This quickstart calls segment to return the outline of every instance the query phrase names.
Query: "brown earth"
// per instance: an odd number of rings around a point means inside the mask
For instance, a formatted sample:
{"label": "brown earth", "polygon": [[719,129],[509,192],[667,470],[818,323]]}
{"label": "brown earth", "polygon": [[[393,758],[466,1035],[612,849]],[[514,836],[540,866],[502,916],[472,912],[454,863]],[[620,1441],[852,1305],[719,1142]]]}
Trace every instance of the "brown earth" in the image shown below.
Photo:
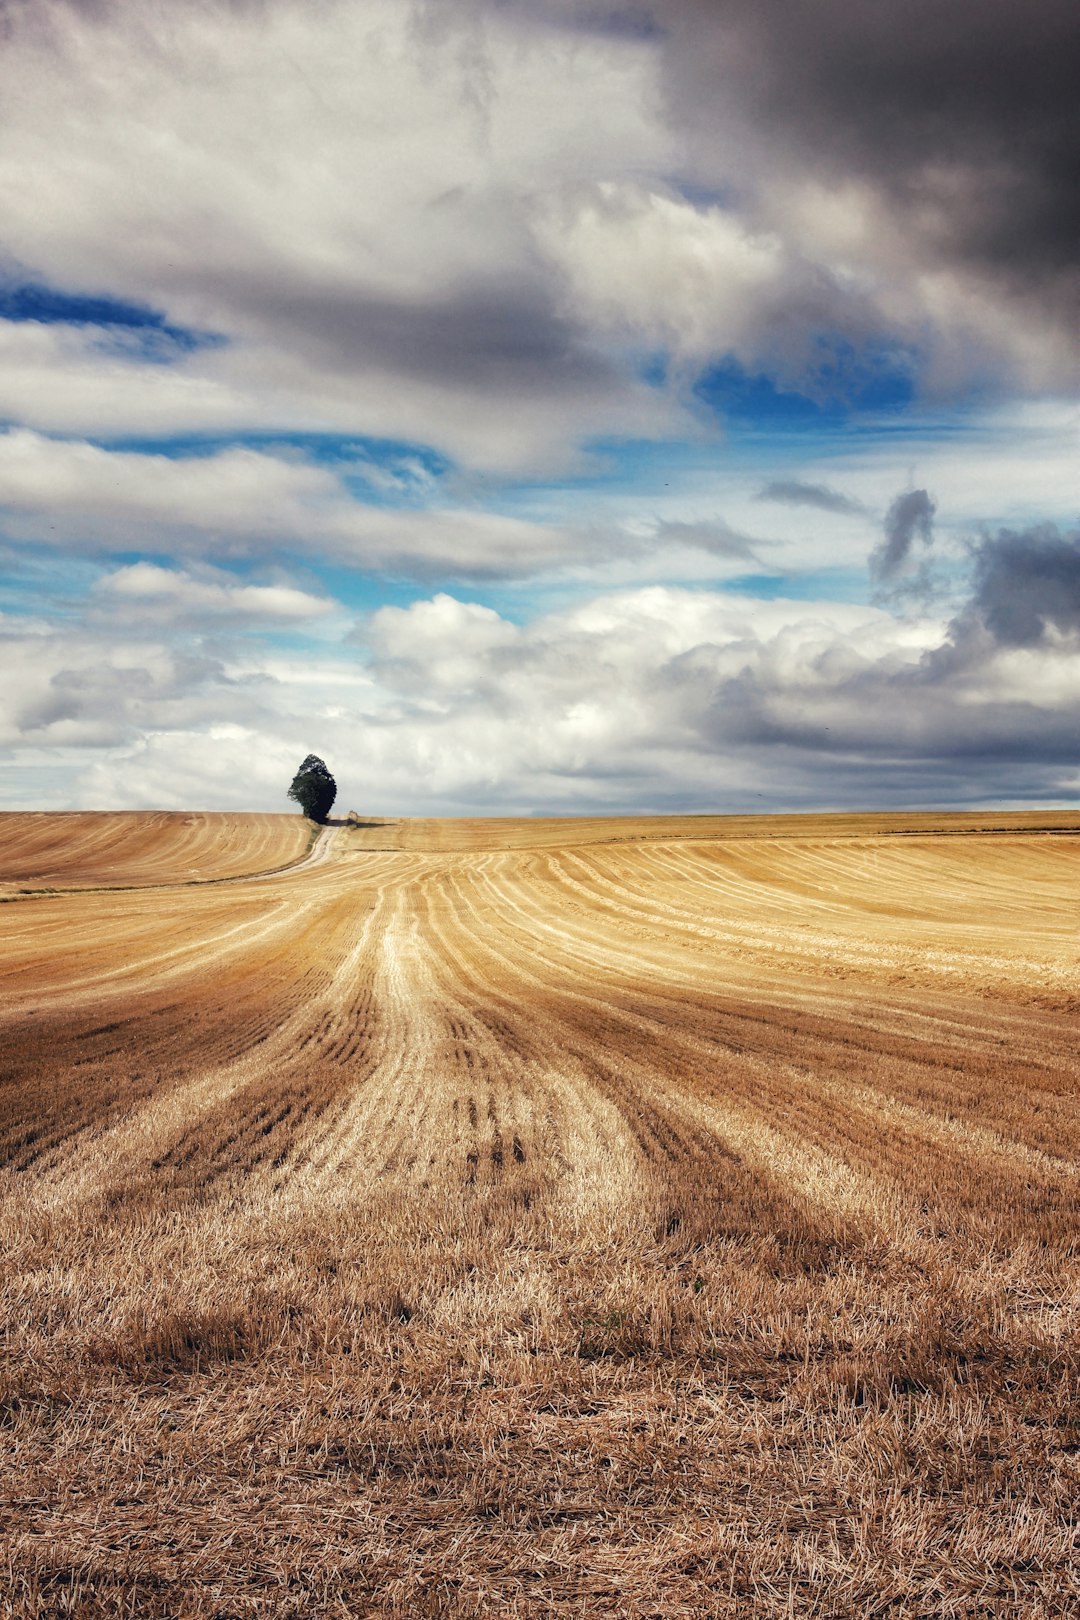
{"label": "brown earth", "polygon": [[1080,1061],[1080,814],[1009,817],[796,817],[370,823],[334,829],[312,863],[267,877],[235,877],[237,860],[278,867],[308,848],[301,818],[197,818],[222,838],[191,881],[167,818],[129,817],[132,857],[71,854],[72,817],[34,818],[37,846],[0,862],[11,883],[47,874],[87,890],[17,897],[0,909],[0,1215],[6,1355],[0,1387],[0,1613],[9,1615],[268,1616],[1045,1616],[1080,1613],[1075,1503],[1080,1493]]}

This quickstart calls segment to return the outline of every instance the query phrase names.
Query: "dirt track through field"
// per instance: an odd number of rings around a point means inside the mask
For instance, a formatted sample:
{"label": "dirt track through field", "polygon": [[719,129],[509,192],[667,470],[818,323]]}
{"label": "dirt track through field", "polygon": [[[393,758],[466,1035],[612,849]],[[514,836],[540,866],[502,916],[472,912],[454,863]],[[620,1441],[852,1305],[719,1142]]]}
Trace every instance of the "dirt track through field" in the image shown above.
{"label": "dirt track through field", "polygon": [[[714,818],[566,823],[380,823],[332,829],[309,853],[291,829],[220,826],[226,852],[201,857],[222,884],[178,877],[175,828],[149,819],[132,844],[133,888],[93,851],[67,861],[73,892],[3,906],[0,1124],[8,1350],[3,1430],[12,1613],[159,1614],[1066,1615],[1080,1599],[1076,1575],[1080,1182],[1080,815],[1007,818]],[[40,824],[6,867],[63,873]],[[291,870],[238,876],[239,852]]]}

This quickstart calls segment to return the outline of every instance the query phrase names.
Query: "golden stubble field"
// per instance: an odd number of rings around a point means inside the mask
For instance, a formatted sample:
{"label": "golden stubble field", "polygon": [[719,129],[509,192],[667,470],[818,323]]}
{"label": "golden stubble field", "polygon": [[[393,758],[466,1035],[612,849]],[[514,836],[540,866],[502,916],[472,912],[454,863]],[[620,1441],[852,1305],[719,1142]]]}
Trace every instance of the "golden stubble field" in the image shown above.
{"label": "golden stubble field", "polygon": [[371,823],[311,838],[300,817],[0,816],[0,1255],[5,1343],[0,1399],[0,1614],[43,1617],[514,1616],[1063,1616],[1080,1612],[1080,1351],[1080,814]]}

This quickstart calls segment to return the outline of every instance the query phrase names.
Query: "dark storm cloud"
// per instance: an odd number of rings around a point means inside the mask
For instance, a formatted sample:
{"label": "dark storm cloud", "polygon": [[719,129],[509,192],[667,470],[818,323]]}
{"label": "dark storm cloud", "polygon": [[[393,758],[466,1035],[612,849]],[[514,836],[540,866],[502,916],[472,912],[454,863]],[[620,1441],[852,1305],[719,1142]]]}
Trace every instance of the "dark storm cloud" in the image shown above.
{"label": "dark storm cloud", "polygon": [[913,546],[917,539],[927,546],[933,541],[932,520],[936,509],[926,490],[910,490],[897,495],[885,517],[883,539],[870,555],[869,564],[871,576],[878,583],[887,584],[897,579],[909,563]]}
{"label": "dark storm cloud", "polygon": [[809,507],[836,514],[849,515],[861,514],[866,510],[862,503],[824,484],[809,483],[796,480],[774,480],[765,485],[756,496],[757,500]]}
{"label": "dark storm cloud", "polygon": [[1006,530],[983,540],[975,554],[974,591],[964,619],[977,618],[1001,646],[1032,647],[1044,640],[1050,627],[1063,634],[1080,632],[1080,532],[1067,536],[1048,523],[1020,533]]}
{"label": "dark storm cloud", "polygon": [[804,7],[777,0],[673,0],[655,11],[671,30],[666,62],[673,120],[707,130],[733,96],[760,138],[767,129],[786,164],[805,172],[864,177],[882,186],[910,225],[959,257],[1027,281],[1060,276],[1076,287],[1080,208],[1080,120],[1076,115],[1076,63],[1080,58],[1080,8],[1071,0],[905,0],[888,4],[851,4],[849,0],[818,0]]}

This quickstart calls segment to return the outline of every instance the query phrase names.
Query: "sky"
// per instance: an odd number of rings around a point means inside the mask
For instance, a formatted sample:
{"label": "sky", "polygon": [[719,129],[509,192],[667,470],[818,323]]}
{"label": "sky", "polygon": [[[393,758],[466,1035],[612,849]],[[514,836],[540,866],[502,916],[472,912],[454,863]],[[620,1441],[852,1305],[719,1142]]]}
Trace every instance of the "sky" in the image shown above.
{"label": "sky", "polygon": [[291,809],[284,793],[303,755],[319,753],[339,781],[339,806],[379,814],[547,814],[1053,805],[1080,803],[1080,122],[1074,110],[1080,15],[1074,0],[596,0],[0,0],[0,808]]}

